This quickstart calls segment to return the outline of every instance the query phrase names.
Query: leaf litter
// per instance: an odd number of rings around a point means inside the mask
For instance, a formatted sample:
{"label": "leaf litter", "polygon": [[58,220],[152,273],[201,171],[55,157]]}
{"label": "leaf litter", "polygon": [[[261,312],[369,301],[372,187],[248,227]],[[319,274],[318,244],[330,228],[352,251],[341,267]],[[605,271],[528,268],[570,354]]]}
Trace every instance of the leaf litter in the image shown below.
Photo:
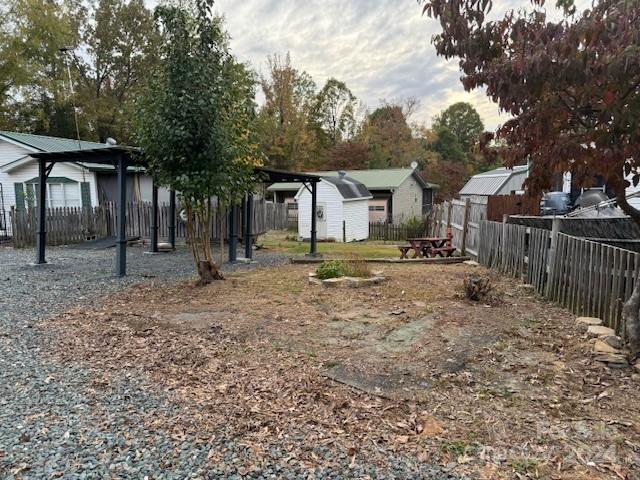
{"label": "leaf litter", "polygon": [[[406,265],[385,267],[386,284],[360,289],[328,289],[307,283],[308,268],[293,265],[231,274],[229,280],[198,289],[186,281],[168,286],[149,283],[132,287],[105,300],[98,308],[78,307],[40,325],[59,334],[49,353],[56,361],[89,365],[101,374],[91,388],[108,389],[110,382],[124,375],[144,378],[148,388],[167,392],[180,407],[178,415],[151,417],[150,427],[173,432],[177,442],[189,432],[203,442],[219,436],[236,439],[257,461],[270,455],[273,445],[287,453],[289,461],[311,468],[336,461],[317,452],[319,445],[348,456],[353,465],[363,459],[384,468],[390,452],[419,462],[440,465],[451,474],[490,479],[509,478],[605,479],[615,477],[637,479],[640,460],[640,383],[631,370],[611,370],[591,359],[586,337],[574,324],[573,316],[521,289],[511,280],[486,271],[503,301],[485,305],[466,301],[461,294],[463,280],[473,268],[462,265]],[[211,449],[208,461],[219,462],[221,453]]]}

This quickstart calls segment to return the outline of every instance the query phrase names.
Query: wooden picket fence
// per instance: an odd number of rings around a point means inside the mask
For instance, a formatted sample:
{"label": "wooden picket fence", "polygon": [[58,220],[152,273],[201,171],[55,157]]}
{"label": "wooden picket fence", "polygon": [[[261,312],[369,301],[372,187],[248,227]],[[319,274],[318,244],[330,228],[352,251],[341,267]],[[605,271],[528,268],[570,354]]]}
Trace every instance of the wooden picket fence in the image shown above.
{"label": "wooden picket fence", "polygon": [[[117,231],[117,207],[115,203],[107,203],[94,208],[80,207],[48,208],[46,217],[47,245],[59,245],[79,243],[89,240],[115,236]],[[286,205],[267,202],[262,199],[254,199],[252,211],[252,229],[253,235],[263,234],[270,230],[279,230],[288,228]],[[14,247],[21,248],[35,245],[37,226],[37,218],[35,209],[16,210],[12,208],[10,215]],[[150,238],[151,233],[152,207],[150,202],[129,202],[126,207],[126,237]],[[228,231],[228,212],[214,209],[210,227],[212,240],[219,240],[221,235],[226,236]],[[165,240],[169,235],[169,205],[163,203],[159,208],[158,236]],[[176,239],[186,239],[186,225],[177,217],[176,226]],[[238,208],[237,226],[239,232],[242,232],[242,216]]]}
{"label": "wooden picket fence", "polygon": [[640,254],[612,246],[560,233],[557,228],[546,230],[504,223],[483,221],[480,226],[480,247],[477,260],[483,265],[514,277],[520,278],[533,286],[538,293],[570,310],[577,315],[597,317],[624,337],[625,331],[621,316],[622,306],[630,297],[640,272]]}
{"label": "wooden picket fence", "polygon": [[426,221],[423,221],[419,224],[415,222],[401,224],[379,223],[371,222],[369,225],[369,239],[371,240],[394,241],[405,242],[407,238],[416,237],[421,237],[427,234],[428,225]]}

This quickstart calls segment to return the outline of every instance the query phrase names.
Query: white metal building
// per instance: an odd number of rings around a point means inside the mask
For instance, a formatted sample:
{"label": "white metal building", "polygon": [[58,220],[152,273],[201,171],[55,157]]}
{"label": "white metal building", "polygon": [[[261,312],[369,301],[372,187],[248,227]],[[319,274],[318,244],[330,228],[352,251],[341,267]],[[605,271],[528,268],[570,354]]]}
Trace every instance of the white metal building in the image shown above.
{"label": "white metal building", "polygon": [[528,176],[529,170],[527,165],[521,165],[510,168],[502,167],[472,176],[459,193],[461,199],[469,198],[474,199],[482,199],[479,197],[485,197],[493,195],[501,195],[520,194],[524,193],[523,186],[524,182]]}
{"label": "white metal building", "polygon": [[[318,240],[331,240],[339,242],[348,242],[368,239],[369,234],[369,201],[373,196],[363,184],[347,176],[342,172],[339,177],[324,177],[317,185],[316,226]],[[298,206],[298,234],[300,239],[309,239],[311,235],[311,216],[312,200],[310,191],[303,185],[295,196]]]}

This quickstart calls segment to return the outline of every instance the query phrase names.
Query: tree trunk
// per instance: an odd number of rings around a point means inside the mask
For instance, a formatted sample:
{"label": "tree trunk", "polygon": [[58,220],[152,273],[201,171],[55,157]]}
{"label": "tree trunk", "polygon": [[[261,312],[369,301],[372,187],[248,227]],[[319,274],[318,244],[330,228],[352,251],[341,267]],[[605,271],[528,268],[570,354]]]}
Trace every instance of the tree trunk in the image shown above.
{"label": "tree trunk", "polygon": [[[634,289],[631,296],[625,303],[622,310],[622,318],[626,331],[627,340],[630,353],[630,360],[633,361],[640,355],[640,277],[635,279]],[[617,191],[617,201],[619,207],[640,227],[640,212],[629,204],[626,198],[626,189],[622,187],[618,186]]]}
{"label": "tree trunk", "polygon": [[200,261],[197,266],[198,272],[200,278],[198,284],[201,286],[206,285],[210,283],[215,280],[223,280],[224,278],[222,274],[214,263],[210,261]]}
{"label": "tree trunk", "polygon": [[214,261],[211,250],[211,232],[210,228],[211,218],[211,210],[206,203],[201,203],[193,202],[197,205],[186,204],[187,218],[187,233],[191,246],[193,259],[196,266],[199,277],[198,286],[206,285],[215,280],[223,280],[224,278]]}

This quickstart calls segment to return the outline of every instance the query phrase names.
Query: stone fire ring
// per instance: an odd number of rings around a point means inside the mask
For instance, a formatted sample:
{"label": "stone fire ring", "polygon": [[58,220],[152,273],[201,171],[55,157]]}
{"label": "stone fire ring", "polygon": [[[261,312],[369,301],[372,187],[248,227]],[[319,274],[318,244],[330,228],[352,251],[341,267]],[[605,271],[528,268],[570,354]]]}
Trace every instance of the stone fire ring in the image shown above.
{"label": "stone fire ring", "polygon": [[310,272],[308,279],[310,284],[317,285],[321,285],[327,288],[358,288],[366,286],[375,285],[385,282],[386,278],[380,274],[383,272],[372,272],[375,274],[371,277],[366,278],[364,277],[350,277],[346,276],[322,280],[318,278],[315,272]]}

